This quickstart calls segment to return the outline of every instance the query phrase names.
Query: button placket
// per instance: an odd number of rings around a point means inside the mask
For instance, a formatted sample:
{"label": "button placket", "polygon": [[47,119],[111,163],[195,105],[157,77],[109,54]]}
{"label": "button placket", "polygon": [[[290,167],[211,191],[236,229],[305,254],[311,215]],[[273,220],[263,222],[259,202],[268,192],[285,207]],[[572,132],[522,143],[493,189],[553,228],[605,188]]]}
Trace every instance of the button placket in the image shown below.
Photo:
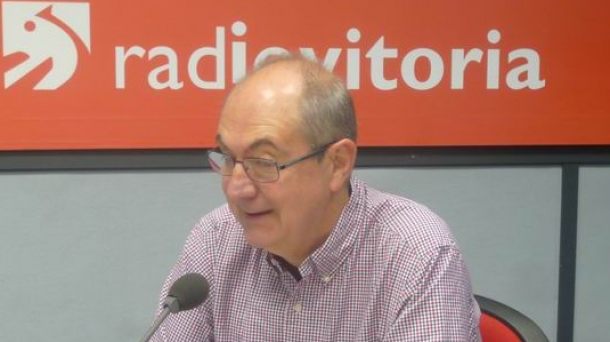
{"label": "button placket", "polygon": [[297,314],[302,312],[303,308],[303,304],[301,298],[301,292],[303,291],[303,287],[305,283],[307,280],[305,279],[300,280],[302,281],[296,282],[292,295],[291,301],[292,307],[292,311]]}

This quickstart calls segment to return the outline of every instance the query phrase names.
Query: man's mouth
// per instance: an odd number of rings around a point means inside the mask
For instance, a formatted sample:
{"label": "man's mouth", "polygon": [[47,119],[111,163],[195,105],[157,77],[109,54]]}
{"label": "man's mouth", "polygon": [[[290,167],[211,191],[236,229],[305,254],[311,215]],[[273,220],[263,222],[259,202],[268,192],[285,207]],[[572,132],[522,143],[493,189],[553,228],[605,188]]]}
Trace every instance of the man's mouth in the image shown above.
{"label": "man's mouth", "polygon": [[244,212],[246,217],[249,218],[256,218],[261,217],[270,213],[271,213],[271,210],[264,210],[266,211],[248,212]]}

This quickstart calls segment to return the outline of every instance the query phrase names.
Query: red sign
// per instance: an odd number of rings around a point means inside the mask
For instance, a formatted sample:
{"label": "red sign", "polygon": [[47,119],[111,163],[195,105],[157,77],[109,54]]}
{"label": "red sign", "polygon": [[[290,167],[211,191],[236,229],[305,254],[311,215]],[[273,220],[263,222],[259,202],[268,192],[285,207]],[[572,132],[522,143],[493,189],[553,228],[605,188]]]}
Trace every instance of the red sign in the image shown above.
{"label": "red sign", "polygon": [[606,1],[476,1],[422,0],[372,2],[363,0],[302,2],[254,1],[178,1],[140,0],[124,1],[92,0],[88,2],[1,1],[0,150],[199,148],[212,146],[222,102],[233,85],[267,55],[284,51],[297,52],[320,61],[343,78],[355,98],[362,146],[406,146],[559,145],[610,144],[610,62],[610,4]]}

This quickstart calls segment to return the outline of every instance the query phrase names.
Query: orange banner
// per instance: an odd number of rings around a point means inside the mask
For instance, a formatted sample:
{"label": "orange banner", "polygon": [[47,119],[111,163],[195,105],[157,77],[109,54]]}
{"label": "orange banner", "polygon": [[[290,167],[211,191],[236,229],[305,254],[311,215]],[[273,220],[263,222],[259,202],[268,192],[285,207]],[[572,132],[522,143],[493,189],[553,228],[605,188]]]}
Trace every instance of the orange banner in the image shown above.
{"label": "orange banner", "polygon": [[143,0],[121,1],[93,0],[89,1],[0,1],[1,29],[0,150],[131,149],[158,148],[199,148],[212,146],[222,101],[235,82],[268,54],[291,50],[319,60],[343,78],[355,99],[361,135],[360,146],[610,145],[610,62],[610,4],[606,1],[500,1],[398,0],[375,2],[361,0],[341,1],[177,1]]}

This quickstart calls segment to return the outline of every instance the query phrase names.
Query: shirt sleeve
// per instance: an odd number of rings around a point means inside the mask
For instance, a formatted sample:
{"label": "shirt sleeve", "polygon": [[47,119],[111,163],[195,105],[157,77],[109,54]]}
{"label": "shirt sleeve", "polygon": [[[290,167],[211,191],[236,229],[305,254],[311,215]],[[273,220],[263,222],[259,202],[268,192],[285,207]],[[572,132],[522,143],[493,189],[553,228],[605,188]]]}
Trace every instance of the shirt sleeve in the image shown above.
{"label": "shirt sleeve", "polygon": [[421,269],[409,273],[409,280],[403,289],[399,289],[401,298],[398,302],[395,318],[384,337],[383,342],[453,342],[479,342],[479,308],[473,296],[468,273],[461,254],[455,245],[437,247],[422,263]]}
{"label": "shirt sleeve", "polygon": [[204,218],[191,232],[186,242],[178,261],[172,269],[162,289],[158,314],[162,309],[162,304],[172,284],[184,274],[193,272],[202,274],[208,281],[210,285],[210,294],[203,304],[193,309],[169,315],[165,321],[149,341],[154,342],[214,342],[213,315],[214,275],[212,266],[214,262],[213,234],[212,229],[208,229],[213,224]]}

